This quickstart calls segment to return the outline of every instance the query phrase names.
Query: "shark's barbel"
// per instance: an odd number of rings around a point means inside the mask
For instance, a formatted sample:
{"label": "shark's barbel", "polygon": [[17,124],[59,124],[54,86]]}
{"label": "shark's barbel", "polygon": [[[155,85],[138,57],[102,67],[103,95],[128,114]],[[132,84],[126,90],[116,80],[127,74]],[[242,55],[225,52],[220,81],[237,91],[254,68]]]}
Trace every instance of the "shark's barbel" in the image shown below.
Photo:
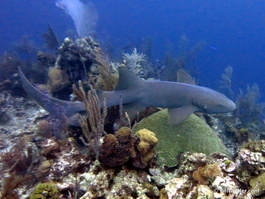
{"label": "shark's barbel", "polygon": [[[125,110],[130,111],[138,110],[139,108],[150,107],[156,107],[167,108],[170,116],[170,123],[174,124],[178,124],[186,120],[193,112],[216,113],[224,113],[232,111],[236,108],[235,103],[222,94],[209,88],[184,83],[164,81],[150,81],[144,80],[136,76],[125,67],[119,67],[119,81],[115,91],[103,91],[99,93],[100,104],[103,106],[103,100],[105,97],[107,107],[119,105],[121,98]],[[42,107],[47,111],[52,113],[57,110],[63,110],[66,117],[73,117],[78,113],[85,112],[86,110],[83,102],[71,102],[55,99],[48,95],[41,92],[32,85],[26,78],[19,67],[19,73],[23,87],[30,96]]]}

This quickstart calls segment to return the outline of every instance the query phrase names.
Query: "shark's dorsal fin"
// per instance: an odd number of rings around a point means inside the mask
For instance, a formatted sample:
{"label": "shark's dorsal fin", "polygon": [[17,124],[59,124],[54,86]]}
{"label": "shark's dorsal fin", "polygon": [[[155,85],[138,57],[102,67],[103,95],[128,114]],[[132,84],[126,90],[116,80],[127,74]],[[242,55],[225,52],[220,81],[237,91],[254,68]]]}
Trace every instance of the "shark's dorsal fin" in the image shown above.
{"label": "shark's dorsal fin", "polygon": [[179,69],[177,73],[177,81],[181,83],[191,84],[192,85],[196,85],[196,83],[194,79],[183,69]]}
{"label": "shark's dorsal fin", "polygon": [[144,80],[143,80],[139,77],[133,74],[134,73],[127,68],[125,67],[120,67],[119,70],[119,80],[117,85],[115,89],[116,90],[120,90],[127,89],[132,87],[141,86],[143,84]]}
{"label": "shark's dorsal fin", "polygon": [[194,106],[183,106],[176,108],[172,108],[168,109],[169,117],[169,123],[172,124],[179,124],[186,120],[196,109]]}

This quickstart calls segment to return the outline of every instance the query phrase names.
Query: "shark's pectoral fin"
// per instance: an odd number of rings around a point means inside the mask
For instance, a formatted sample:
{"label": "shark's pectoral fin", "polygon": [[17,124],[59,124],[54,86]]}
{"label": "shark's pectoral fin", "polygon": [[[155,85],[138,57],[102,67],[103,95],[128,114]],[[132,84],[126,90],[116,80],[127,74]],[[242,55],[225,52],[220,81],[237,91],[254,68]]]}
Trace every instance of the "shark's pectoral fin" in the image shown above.
{"label": "shark's pectoral fin", "polygon": [[135,103],[131,103],[129,104],[125,104],[123,105],[123,109],[126,113],[127,112],[128,115],[130,119],[132,119],[136,116],[138,116],[136,115],[146,107],[141,104]]}
{"label": "shark's pectoral fin", "polygon": [[169,123],[172,124],[179,124],[186,120],[195,110],[196,108],[193,106],[183,106],[176,108],[172,108],[168,109],[169,117]]}

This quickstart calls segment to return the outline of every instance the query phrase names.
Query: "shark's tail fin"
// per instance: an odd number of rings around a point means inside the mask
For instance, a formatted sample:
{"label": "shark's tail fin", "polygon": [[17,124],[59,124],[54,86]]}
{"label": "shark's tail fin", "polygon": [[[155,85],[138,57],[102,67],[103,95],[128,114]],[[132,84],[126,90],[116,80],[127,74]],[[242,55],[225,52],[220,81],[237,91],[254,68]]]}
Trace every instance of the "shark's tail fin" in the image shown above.
{"label": "shark's tail fin", "polygon": [[52,114],[65,115],[63,116],[68,117],[72,116],[77,113],[85,110],[84,104],[80,102],[78,103],[64,101],[62,100],[56,99],[47,94],[43,93],[33,86],[27,79],[20,68],[19,66],[18,68],[18,73],[20,77],[23,86],[25,90],[41,107],[47,111]]}

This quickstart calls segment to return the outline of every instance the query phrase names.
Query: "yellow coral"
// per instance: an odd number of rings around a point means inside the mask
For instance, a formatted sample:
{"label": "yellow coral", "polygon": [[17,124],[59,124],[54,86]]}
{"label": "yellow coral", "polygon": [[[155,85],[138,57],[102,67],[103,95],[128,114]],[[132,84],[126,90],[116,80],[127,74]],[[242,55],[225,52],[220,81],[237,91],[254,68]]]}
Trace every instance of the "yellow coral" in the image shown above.
{"label": "yellow coral", "polygon": [[217,163],[213,163],[215,164],[209,164],[202,167],[200,167],[195,171],[193,173],[193,178],[202,184],[206,185],[208,184],[209,180],[215,178],[217,176],[221,176],[223,175],[220,167]]}
{"label": "yellow coral", "polygon": [[49,87],[51,91],[52,92],[56,92],[62,89],[70,84],[69,77],[66,73],[66,72],[57,68],[51,68],[48,74],[49,78]]}
{"label": "yellow coral", "polygon": [[144,141],[149,143],[151,147],[155,147],[158,141],[157,136],[156,138],[155,132],[154,134],[151,130],[150,132],[149,130],[144,128],[144,129],[139,130],[136,134],[136,136],[140,137],[141,141]]}
{"label": "yellow coral", "polygon": [[154,133],[146,129],[141,129],[135,134],[140,138],[140,142],[137,147],[137,148],[140,152],[144,162],[147,164],[149,164],[153,158],[155,154],[155,152],[154,148],[156,145],[158,141],[158,140]]}

